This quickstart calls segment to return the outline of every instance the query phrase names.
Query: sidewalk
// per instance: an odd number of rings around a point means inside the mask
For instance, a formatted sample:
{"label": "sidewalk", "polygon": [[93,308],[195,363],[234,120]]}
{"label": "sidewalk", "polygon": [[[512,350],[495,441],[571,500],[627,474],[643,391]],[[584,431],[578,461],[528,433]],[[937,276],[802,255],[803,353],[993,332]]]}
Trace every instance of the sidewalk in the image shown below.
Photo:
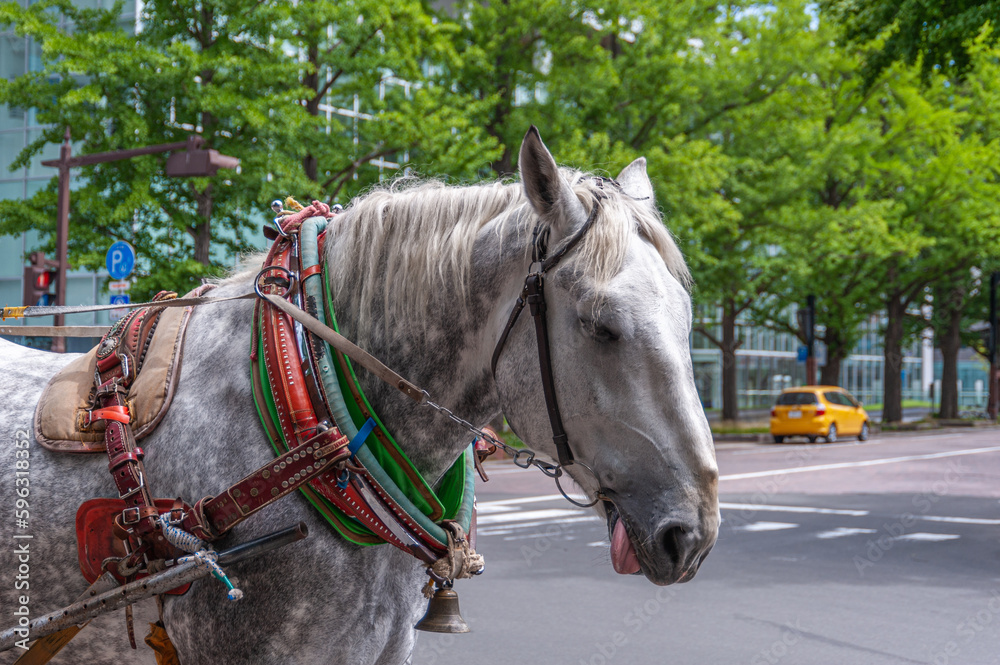
{"label": "sidewalk", "polygon": [[[745,409],[739,411],[739,420],[744,421],[766,421],[770,416],[770,408],[765,409]],[[916,408],[907,408],[903,410],[903,422],[909,422],[919,420],[931,413],[931,409],[927,407],[918,407]],[[710,423],[720,422],[721,414],[719,410],[705,411]],[[877,422],[881,421],[882,415],[882,410],[867,410],[872,422]]]}

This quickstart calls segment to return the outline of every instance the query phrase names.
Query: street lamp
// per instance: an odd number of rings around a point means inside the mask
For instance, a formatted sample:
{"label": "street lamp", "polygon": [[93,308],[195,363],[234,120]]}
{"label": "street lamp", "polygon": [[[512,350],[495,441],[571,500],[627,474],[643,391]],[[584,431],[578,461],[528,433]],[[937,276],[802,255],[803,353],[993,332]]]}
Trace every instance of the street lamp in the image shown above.
{"label": "street lamp", "polygon": [[[240,159],[223,155],[214,150],[201,149],[205,141],[201,136],[191,135],[186,141],[131,149],[84,155],[72,157],[71,130],[67,125],[59,159],[43,161],[42,166],[59,168],[57,242],[57,256],[56,305],[65,305],[66,277],[68,266],[69,201],[70,197],[69,181],[71,168],[128,159],[139,156],[161,153],[184,149],[184,151],[170,156],[167,161],[166,174],[172,177],[193,177],[214,175],[220,168],[237,168]],[[52,351],[65,352],[65,339],[57,336],[53,340]],[[55,315],[55,325],[64,326],[64,315]]]}

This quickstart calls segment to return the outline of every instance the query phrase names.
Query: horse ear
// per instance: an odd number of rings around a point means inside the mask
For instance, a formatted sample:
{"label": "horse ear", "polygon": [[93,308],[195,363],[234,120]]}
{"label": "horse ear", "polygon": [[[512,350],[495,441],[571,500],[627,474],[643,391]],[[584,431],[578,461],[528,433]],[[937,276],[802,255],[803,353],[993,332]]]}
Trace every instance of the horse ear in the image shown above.
{"label": "horse ear", "polygon": [[643,156],[635,160],[623,169],[616,179],[624,192],[631,197],[638,200],[644,200],[652,207],[654,206],[653,199],[654,195],[651,182],[646,172],[646,160]]}
{"label": "horse ear", "polygon": [[525,136],[520,149],[518,162],[522,183],[528,200],[540,217],[552,225],[557,232],[568,233],[576,221],[585,216],[585,210],[570,186],[560,175],[557,164],[542,140],[536,127],[532,125]]}

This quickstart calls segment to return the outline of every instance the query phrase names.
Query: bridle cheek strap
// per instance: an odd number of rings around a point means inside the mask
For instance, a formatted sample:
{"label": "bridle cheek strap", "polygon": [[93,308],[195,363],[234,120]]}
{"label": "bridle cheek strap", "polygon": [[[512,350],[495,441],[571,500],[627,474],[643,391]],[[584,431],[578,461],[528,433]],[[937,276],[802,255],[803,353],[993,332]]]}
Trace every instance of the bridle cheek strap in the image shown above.
{"label": "bridle cheek strap", "polygon": [[544,395],[554,443],[556,448],[560,465],[567,466],[573,462],[573,457],[564,428],[556,396],[549,349],[549,342],[546,319],[546,306],[544,294],[544,279],[541,273],[528,275],[526,282],[527,302],[535,324],[537,347]]}
{"label": "bridle cheek strap", "polygon": [[539,263],[539,269],[526,277],[524,287],[515,304],[494,350],[491,363],[491,369],[495,380],[497,365],[508,338],[522,311],[527,303],[534,321],[539,362],[544,398],[560,466],[569,466],[575,460],[566,435],[555,391],[546,318],[546,305],[544,291],[544,275],[560,261],[582,238],[592,226],[599,209],[599,199],[595,197],[592,209],[587,219],[578,231],[555,251],[552,256],[546,258],[545,240],[548,232],[540,232],[541,224],[534,231],[533,263]]}

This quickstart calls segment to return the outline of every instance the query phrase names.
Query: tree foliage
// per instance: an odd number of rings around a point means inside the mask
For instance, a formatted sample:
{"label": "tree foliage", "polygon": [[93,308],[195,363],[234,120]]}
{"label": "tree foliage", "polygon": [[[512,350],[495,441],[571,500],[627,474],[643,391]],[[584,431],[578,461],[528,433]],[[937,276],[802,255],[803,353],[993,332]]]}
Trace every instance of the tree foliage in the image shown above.
{"label": "tree foliage", "polygon": [[[638,156],[646,156],[660,206],[694,273],[699,331],[722,352],[723,416],[737,416],[738,323],[753,322],[805,338],[792,313],[811,294],[817,296],[819,337],[829,351],[823,382],[836,382],[867,321],[883,325],[886,419],[901,416],[901,360],[907,343],[929,326],[954,347],[955,330],[981,315],[981,275],[1000,259],[997,171],[1000,143],[1000,57],[990,23],[996,3],[857,2],[680,2],[521,0],[449,3],[436,10],[421,0],[292,3],[213,0],[195,4],[152,0],[144,5],[141,30],[133,36],[116,25],[120,6],[110,11],[76,9],[66,0],[45,0],[26,9],[19,3],[0,4],[0,20],[43,44],[44,69],[0,84],[0,102],[35,107],[40,121],[52,127],[14,163],[20,167],[72,125],[76,152],[86,153],[177,141],[198,132],[213,149],[241,158],[241,172],[178,181],[162,175],[162,156],[86,168],[72,200],[71,260],[80,267],[98,268],[110,237],[131,240],[142,258],[139,292],[187,288],[255,246],[269,200],[289,194],[345,203],[399,166],[462,180],[514,174],[517,146],[529,125],[537,124],[563,163],[612,174]],[[39,229],[49,238],[54,227],[55,181],[27,202],[0,202],[0,233]],[[72,30],[60,30],[59,12],[70,19]]]}
{"label": "tree foliage", "polygon": [[[235,258],[261,244],[259,228],[270,200],[288,195],[345,201],[388,172],[370,163],[377,158],[410,159],[458,177],[470,175],[494,154],[495,143],[462,117],[463,103],[449,90],[430,85],[421,78],[421,55],[431,52],[450,53],[446,30],[436,25],[419,1],[343,3],[321,0],[296,4],[242,0],[211,0],[195,4],[153,0],[143,5],[140,31],[134,35],[117,25],[122,3],[107,11],[79,9],[64,0],[47,0],[25,9],[11,2],[0,6],[0,20],[42,44],[43,69],[0,84],[0,102],[36,108],[39,121],[51,127],[19,156],[13,167],[22,166],[47,144],[61,142],[64,126],[72,127],[76,153],[93,153],[181,141],[191,134],[202,135],[207,147],[241,159],[240,172],[221,171],[211,178],[166,178],[161,155],[82,168],[85,183],[72,193],[70,248],[71,263],[82,268],[99,269],[110,237],[131,241],[140,256],[138,298],[168,287],[182,292],[233,264]],[[53,236],[56,179],[29,201],[0,203],[0,232],[12,234],[35,228]],[[60,29],[59,12],[70,21],[71,30]],[[408,86],[392,85],[399,75],[407,77]],[[321,110],[321,104],[351,115]]]}
{"label": "tree foliage", "polygon": [[863,68],[868,81],[873,81],[895,62],[903,62],[909,65],[919,64],[925,77],[941,67],[962,76],[972,67],[973,56],[969,49],[969,43],[987,23],[995,25],[1000,21],[1000,3],[993,0],[821,0],[820,7],[829,15],[843,25],[843,39],[860,43],[869,43],[881,35],[885,39],[880,49],[872,51]]}

